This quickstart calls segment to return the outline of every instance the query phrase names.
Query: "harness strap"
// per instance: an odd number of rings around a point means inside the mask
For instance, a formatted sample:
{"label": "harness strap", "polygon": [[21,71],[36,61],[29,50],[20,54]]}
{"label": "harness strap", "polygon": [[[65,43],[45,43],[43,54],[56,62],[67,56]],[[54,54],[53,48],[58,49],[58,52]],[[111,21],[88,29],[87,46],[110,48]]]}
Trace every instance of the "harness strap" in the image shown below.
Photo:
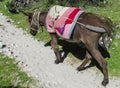
{"label": "harness strap", "polygon": [[36,32],[39,30],[35,30],[35,29],[31,27],[32,32],[33,31],[37,31]]}

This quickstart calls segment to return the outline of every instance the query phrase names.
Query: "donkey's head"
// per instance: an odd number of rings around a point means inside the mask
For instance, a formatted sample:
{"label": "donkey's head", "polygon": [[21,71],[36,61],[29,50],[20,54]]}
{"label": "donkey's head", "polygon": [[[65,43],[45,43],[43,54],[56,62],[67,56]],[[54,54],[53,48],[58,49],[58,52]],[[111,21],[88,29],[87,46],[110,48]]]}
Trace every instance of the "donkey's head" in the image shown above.
{"label": "donkey's head", "polygon": [[35,11],[30,13],[28,12],[24,12],[24,14],[28,16],[28,18],[30,26],[30,33],[35,36],[38,31],[39,27],[40,27],[44,26],[44,22],[40,16],[41,16],[40,10],[36,9],[37,10],[33,10]]}

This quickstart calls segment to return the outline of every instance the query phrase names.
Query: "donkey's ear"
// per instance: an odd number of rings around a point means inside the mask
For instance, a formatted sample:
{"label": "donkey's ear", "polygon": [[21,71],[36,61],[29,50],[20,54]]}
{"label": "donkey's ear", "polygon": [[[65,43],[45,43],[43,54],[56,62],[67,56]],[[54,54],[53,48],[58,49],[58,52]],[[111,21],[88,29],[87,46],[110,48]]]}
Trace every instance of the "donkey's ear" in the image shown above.
{"label": "donkey's ear", "polygon": [[23,12],[24,15],[28,16],[32,16],[32,12]]}

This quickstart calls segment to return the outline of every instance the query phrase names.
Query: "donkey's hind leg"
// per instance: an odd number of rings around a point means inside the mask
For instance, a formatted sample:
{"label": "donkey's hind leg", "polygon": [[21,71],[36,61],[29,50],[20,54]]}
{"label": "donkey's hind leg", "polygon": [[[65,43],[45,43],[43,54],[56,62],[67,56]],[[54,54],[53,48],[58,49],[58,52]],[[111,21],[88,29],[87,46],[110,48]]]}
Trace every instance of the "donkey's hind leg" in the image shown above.
{"label": "donkey's hind leg", "polygon": [[89,51],[94,58],[95,60],[96,58],[96,60],[99,64],[102,69],[102,72],[104,76],[104,80],[102,81],[102,85],[105,86],[109,83],[108,77],[107,64],[105,60],[98,49],[97,44],[96,42],[92,42],[90,41],[86,43],[86,46]]}
{"label": "donkey's hind leg", "polygon": [[80,71],[85,69],[85,66],[91,58],[91,56],[88,52],[87,50],[86,53],[85,59],[79,67],[77,67],[77,70]]}
{"label": "donkey's hind leg", "polygon": [[58,64],[61,62],[62,62],[61,57],[58,46],[57,37],[57,35],[53,33],[49,35],[51,35],[51,45],[54,51],[56,58],[55,63]]}

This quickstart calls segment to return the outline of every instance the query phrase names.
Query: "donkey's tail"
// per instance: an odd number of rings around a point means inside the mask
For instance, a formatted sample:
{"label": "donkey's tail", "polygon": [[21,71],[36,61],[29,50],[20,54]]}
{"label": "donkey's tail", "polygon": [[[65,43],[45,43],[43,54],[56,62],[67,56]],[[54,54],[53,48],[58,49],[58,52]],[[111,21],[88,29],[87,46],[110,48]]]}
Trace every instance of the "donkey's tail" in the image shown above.
{"label": "donkey's tail", "polygon": [[[104,23],[103,28],[104,26],[104,29],[106,32],[102,34],[100,41],[99,39],[99,44],[107,48],[109,48],[110,44],[111,46],[112,39],[114,32],[113,28],[114,28],[112,21],[108,18],[107,17],[103,17],[102,19]],[[100,42],[101,40],[102,44]]]}
{"label": "donkey's tail", "polygon": [[113,23],[109,18],[105,17],[103,19],[104,24],[105,23],[104,27],[106,31],[106,32],[110,38],[111,37],[112,37],[114,32],[113,27],[114,29]]}

